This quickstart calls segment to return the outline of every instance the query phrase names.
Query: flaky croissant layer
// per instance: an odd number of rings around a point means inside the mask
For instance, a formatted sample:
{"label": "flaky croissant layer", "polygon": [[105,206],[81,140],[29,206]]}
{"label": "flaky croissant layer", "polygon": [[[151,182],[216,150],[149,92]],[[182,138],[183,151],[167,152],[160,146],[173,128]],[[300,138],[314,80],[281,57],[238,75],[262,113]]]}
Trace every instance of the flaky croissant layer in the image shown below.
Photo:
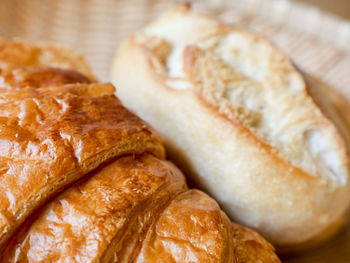
{"label": "flaky croissant layer", "polygon": [[69,51],[54,47],[34,46],[23,43],[0,40],[0,238],[1,262],[258,262],[279,262],[272,246],[254,231],[232,223],[215,201],[201,191],[188,189],[183,175],[174,165],[165,160],[164,148],[160,139],[144,122],[126,109],[114,95],[113,85],[95,83],[88,66],[78,55],[69,56]]}
{"label": "flaky croissant layer", "polygon": [[237,225],[233,225],[220,209],[215,201],[200,191],[187,189],[184,178],[177,168],[168,162],[160,160],[150,154],[136,157],[129,156],[117,160],[77,183],[64,192],[37,213],[34,221],[28,220],[9,243],[3,257],[6,262],[36,261],[49,262],[63,257],[69,261],[95,262],[99,261],[106,262],[235,262],[253,262],[258,258],[267,262],[277,261],[272,246],[252,231]]}

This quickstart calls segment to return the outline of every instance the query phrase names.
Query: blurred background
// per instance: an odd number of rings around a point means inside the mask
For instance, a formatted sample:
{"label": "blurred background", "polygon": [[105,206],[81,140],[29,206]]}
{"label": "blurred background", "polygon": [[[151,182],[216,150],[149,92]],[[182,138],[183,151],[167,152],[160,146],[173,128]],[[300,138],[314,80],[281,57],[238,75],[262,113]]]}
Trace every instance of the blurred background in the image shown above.
{"label": "blurred background", "polygon": [[321,9],[324,11],[329,12],[342,17],[346,19],[350,19],[350,1],[348,0],[297,0],[297,1],[306,3],[312,5]]}
{"label": "blurred background", "polygon": [[[211,14],[226,23],[256,32],[269,38],[291,58],[295,64],[305,72],[330,86],[350,100],[350,0],[192,0],[194,10]],[[19,38],[31,41],[51,42],[74,48],[85,55],[97,76],[103,81],[108,81],[108,72],[116,50],[122,40],[136,30],[142,27],[153,18],[180,1],[170,0],[0,0],[0,36],[10,38]],[[350,263],[350,222],[346,227],[332,240],[320,247],[302,254],[286,258],[284,262],[319,263],[328,262],[343,263]]]}
{"label": "blurred background", "polygon": [[[290,55],[297,64],[308,72],[322,78],[350,98],[344,91],[344,86],[350,86],[350,80],[346,80],[346,76],[350,75],[344,68],[350,68],[349,60],[339,59],[350,56],[350,23],[346,18],[350,18],[350,0],[192,0],[195,9],[213,14],[225,22],[256,31],[270,38],[281,48]],[[96,74],[102,80],[108,80],[108,71],[116,48],[121,40],[142,26],[163,11],[181,1],[171,0],[0,0],[0,36],[13,38],[17,37],[37,41],[47,41],[59,43],[75,48],[86,55]]]}

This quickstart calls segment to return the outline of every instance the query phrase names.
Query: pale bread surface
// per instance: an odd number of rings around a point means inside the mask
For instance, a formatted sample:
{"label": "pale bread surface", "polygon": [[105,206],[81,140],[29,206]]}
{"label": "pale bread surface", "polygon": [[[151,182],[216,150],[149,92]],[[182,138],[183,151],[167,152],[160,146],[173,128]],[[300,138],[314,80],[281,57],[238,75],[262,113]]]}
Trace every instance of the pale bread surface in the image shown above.
{"label": "pale bread surface", "polygon": [[150,25],[126,41],[118,52],[112,71],[112,80],[116,84],[119,96],[127,106],[134,110],[165,137],[172,158],[191,173],[191,178],[219,201],[231,217],[259,231],[278,246],[296,245],[313,239],[339,220],[349,203],[348,163],[344,141],[333,124],[325,117],[308,92],[306,83],[301,74],[279,50],[263,38],[234,28],[227,27],[210,18],[192,14],[187,8],[181,7],[167,13]]}

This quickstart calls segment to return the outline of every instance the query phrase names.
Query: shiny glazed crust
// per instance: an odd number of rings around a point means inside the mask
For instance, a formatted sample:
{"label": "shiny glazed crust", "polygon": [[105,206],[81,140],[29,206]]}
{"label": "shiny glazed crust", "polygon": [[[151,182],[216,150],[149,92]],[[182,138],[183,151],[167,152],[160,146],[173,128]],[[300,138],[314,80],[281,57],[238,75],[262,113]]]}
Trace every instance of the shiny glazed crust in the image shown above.
{"label": "shiny glazed crust", "polygon": [[159,140],[155,137],[150,129],[138,118],[125,109],[114,95],[114,87],[108,84],[74,84],[65,86],[36,89],[27,88],[0,93],[1,158],[0,163],[2,174],[0,178],[0,244],[4,243],[23,220],[34,210],[48,198],[71,182],[75,181],[105,161],[122,155],[149,151],[160,157],[164,156],[164,150]]}
{"label": "shiny glazed crust", "polygon": [[[302,75],[278,49],[262,37],[223,25],[209,17],[193,14],[187,7],[181,6],[166,13],[157,20],[125,41],[117,53],[111,73],[112,82],[118,84],[118,95],[125,104],[144,119],[164,137],[170,158],[190,175],[191,180],[215,198],[232,219],[257,230],[275,245],[283,249],[292,249],[309,242],[316,244],[330,236],[335,231],[328,231],[338,224],[349,204],[349,163],[345,144],[336,127],[318,106],[308,92],[308,85]],[[259,72],[249,75],[252,64],[265,72],[266,78],[262,78]],[[239,56],[240,54],[270,55],[266,60],[254,57]],[[248,42],[247,46],[236,44],[230,37]],[[231,53],[224,50],[231,44],[236,48]],[[192,41],[187,45],[182,45],[181,40]],[[229,56],[240,59],[238,63]],[[130,72],[138,77],[133,79]]]}
{"label": "shiny glazed crust", "polygon": [[216,202],[200,191],[187,189],[184,178],[178,169],[168,162],[160,160],[150,155],[124,157],[100,169],[92,175],[74,185],[56,198],[36,214],[34,223],[30,218],[25,224],[13,237],[2,258],[4,262],[18,262],[27,261],[55,262],[63,259],[72,262],[251,262],[280,262],[273,252],[273,247],[256,233],[241,226],[231,223],[225,214],[221,211]]}
{"label": "shiny glazed crust", "polygon": [[17,67],[13,67],[2,70],[0,74],[0,92],[12,90],[16,90],[21,89],[26,87],[35,88],[41,88],[53,86],[61,86],[65,84],[72,84],[83,83],[88,84],[93,82],[90,79],[76,71],[66,69],[62,69],[50,67],[37,66],[23,67],[19,66]]}

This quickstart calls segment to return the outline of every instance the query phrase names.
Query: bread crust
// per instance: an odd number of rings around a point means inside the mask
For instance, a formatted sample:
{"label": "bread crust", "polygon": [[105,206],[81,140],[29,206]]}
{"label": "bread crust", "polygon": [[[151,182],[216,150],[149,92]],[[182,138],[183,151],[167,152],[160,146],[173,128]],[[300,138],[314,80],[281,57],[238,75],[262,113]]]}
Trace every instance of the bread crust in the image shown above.
{"label": "bread crust", "polygon": [[[112,82],[118,83],[118,93],[123,102],[149,123],[164,137],[170,158],[190,175],[191,180],[215,198],[232,219],[257,230],[278,247],[289,248],[308,241],[320,235],[341,218],[349,204],[348,161],[344,142],[334,126],[316,107],[312,106],[319,118],[333,138],[333,146],[339,154],[339,159],[346,171],[345,179],[342,183],[336,178],[326,178],[315,174],[311,174],[293,164],[262,138],[254,133],[243,123],[226,112],[222,111],[199,92],[195,81],[190,88],[174,89],[168,85],[168,77],[164,77],[159,62],[155,62],[157,55],[149,47],[152,43],[147,40],[140,40],[140,35],[136,34],[124,42],[117,53],[111,73]],[[188,16],[196,18],[188,9],[182,7],[166,14],[158,21],[150,25],[155,29],[161,21],[163,26],[172,21],[172,16]],[[221,34],[226,33],[229,28],[222,26]],[[304,102],[312,105],[313,101],[308,97]],[[260,37],[253,35],[259,41],[267,42]],[[269,43],[273,47],[280,57],[280,52]],[[306,89],[300,92],[306,95]],[[137,74],[137,78],[130,76]],[[188,63],[185,57],[184,64]],[[211,19],[200,17],[199,19]]]}

